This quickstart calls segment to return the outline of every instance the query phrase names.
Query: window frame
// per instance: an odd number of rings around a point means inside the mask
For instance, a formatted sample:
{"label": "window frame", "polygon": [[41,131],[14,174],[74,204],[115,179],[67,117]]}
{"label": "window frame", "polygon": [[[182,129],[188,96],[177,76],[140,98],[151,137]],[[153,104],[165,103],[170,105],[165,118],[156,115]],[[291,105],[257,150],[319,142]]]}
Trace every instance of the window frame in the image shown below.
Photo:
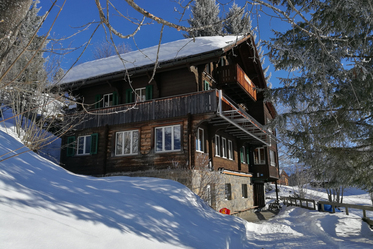
{"label": "window frame", "polygon": [[[266,164],[265,148],[263,147],[257,147],[259,148],[255,148],[254,152],[253,150],[254,164],[257,165],[261,165]],[[261,158],[261,156],[262,152],[261,154],[260,152],[262,149],[263,151],[263,158]],[[255,155],[257,154],[258,156]],[[257,160],[258,158],[258,162]]]}
{"label": "window frame", "polygon": [[270,165],[275,167],[276,165],[276,160],[275,151],[271,150],[270,151]]}
{"label": "window frame", "polygon": [[[138,155],[139,153],[139,140],[140,134],[139,130],[129,130],[125,131],[120,131],[115,133],[115,144],[114,148],[115,156],[125,156]],[[124,139],[126,135],[124,135],[129,133],[130,135],[130,153],[125,153],[125,147],[126,149],[125,143],[125,139]],[[118,135],[120,135],[122,136],[121,153],[117,153],[118,151],[118,147],[117,149],[118,143]],[[135,145],[134,142],[134,133],[137,133],[137,142]],[[134,144],[136,147],[137,152],[132,152],[134,151]]]}
{"label": "window frame", "polygon": [[241,184],[242,192],[242,198],[248,198],[248,188],[247,184]]}
{"label": "window frame", "polygon": [[[86,155],[90,155],[91,147],[91,142],[92,140],[91,135],[84,135],[82,136],[78,136],[77,139],[76,155],[81,156]],[[84,153],[80,153],[80,138],[83,138],[83,148],[82,152]],[[87,152],[87,147],[86,149],[87,143],[87,138],[89,138],[89,152]]]}
{"label": "window frame", "polygon": [[222,137],[221,146],[221,154],[222,158],[227,158],[227,145],[226,138]]}
{"label": "window frame", "polygon": [[225,200],[232,200],[232,196],[231,183],[225,183]]}
{"label": "window frame", "polygon": [[[103,105],[101,106],[105,107],[103,108],[113,106],[114,95],[113,93],[109,93],[107,94],[103,94],[102,101],[103,101]],[[106,101],[106,97],[108,97],[108,101]],[[110,99],[111,97],[111,101]]]}
{"label": "window frame", "polygon": [[240,149],[240,162],[244,164],[248,164],[247,163],[246,159],[247,161],[245,146],[241,146]]}
{"label": "window frame", "polygon": [[221,157],[220,142],[220,137],[219,135],[215,135],[215,156],[217,157]]}
{"label": "window frame", "polygon": [[[145,102],[147,98],[146,99],[147,94],[146,87],[139,87],[141,88],[136,88],[134,89],[135,91],[136,102]],[[140,91],[140,94],[139,94],[136,92]]]}
{"label": "window frame", "polygon": [[[204,129],[199,127],[197,131],[196,144],[196,150],[197,152],[201,152],[204,153],[205,151],[205,142],[204,135],[205,137],[204,132],[205,134]],[[202,139],[200,136],[200,131],[202,131]]]}
{"label": "window frame", "polygon": [[232,140],[228,140],[228,159],[230,160],[234,160],[233,147],[233,145]]}
{"label": "window frame", "polygon": [[[156,127],[154,131],[155,136],[154,143],[155,141],[155,146],[154,146],[156,154],[157,153],[174,152],[181,151],[182,141],[181,142],[182,136],[182,131],[181,126],[179,123],[178,125],[174,125],[166,126]],[[169,150],[168,151],[165,147],[166,136],[165,135],[165,129],[167,128],[172,128],[171,131],[171,149]],[[158,150],[157,142],[158,142],[157,134],[157,130],[161,130],[162,134],[162,141],[161,146],[162,144],[162,149],[160,150]],[[175,149],[175,129],[178,128],[179,130],[179,149]]]}

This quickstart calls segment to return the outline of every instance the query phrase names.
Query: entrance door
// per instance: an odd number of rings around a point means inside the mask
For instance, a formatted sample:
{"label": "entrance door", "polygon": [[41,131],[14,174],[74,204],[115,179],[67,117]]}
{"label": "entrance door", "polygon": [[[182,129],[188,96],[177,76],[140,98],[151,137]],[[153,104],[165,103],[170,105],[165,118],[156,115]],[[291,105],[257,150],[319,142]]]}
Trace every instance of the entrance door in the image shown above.
{"label": "entrance door", "polygon": [[262,183],[254,183],[254,206],[263,207],[265,206],[264,186],[264,184]]}

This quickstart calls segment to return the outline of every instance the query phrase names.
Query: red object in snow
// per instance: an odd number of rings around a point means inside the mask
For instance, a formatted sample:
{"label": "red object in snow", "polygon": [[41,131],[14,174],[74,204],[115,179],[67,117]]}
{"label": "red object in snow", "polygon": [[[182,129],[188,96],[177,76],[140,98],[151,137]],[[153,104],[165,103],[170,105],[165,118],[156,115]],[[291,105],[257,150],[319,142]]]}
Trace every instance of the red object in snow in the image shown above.
{"label": "red object in snow", "polygon": [[230,215],[230,210],[226,208],[223,208],[219,210],[220,213]]}

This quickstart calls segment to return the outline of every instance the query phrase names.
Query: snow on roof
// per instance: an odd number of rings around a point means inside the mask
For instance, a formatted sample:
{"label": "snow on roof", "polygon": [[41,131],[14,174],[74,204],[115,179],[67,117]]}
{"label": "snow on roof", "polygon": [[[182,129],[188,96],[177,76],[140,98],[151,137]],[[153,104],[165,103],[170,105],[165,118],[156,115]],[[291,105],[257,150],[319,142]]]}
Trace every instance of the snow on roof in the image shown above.
{"label": "snow on roof", "polygon": [[[154,64],[156,60],[158,45],[151,47],[126,53],[121,55],[123,61],[122,63],[117,55],[92,61],[87,62],[76,66],[71,69],[59,83],[62,84],[74,82],[122,71],[128,69]],[[162,44],[160,46],[158,62],[162,62],[177,59],[221,49],[222,50],[228,46],[232,45],[243,38],[242,36],[213,36],[209,37],[201,37],[184,39]]]}

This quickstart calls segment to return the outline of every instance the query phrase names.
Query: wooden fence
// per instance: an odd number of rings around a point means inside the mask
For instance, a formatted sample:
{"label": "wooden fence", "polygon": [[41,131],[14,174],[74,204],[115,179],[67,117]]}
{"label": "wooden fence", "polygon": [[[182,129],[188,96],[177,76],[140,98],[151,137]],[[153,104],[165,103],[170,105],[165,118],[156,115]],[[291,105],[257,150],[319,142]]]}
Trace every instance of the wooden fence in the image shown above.
{"label": "wooden fence", "polygon": [[[316,207],[315,200],[302,198],[288,197],[280,197],[281,200],[283,200],[284,204],[288,206],[296,206],[313,210],[316,210]],[[312,204],[312,206],[311,208],[309,204]],[[305,202],[305,206],[304,204]]]}
{"label": "wooden fence", "polygon": [[366,213],[366,211],[373,211],[373,206],[357,205],[352,204],[348,204],[332,202],[322,201],[317,202],[320,204],[321,204],[321,211],[324,211],[324,205],[322,204],[331,205],[333,214],[335,212],[335,208],[338,207],[344,207],[346,212],[346,215],[349,215],[349,208],[352,209],[359,209],[363,211],[363,217],[366,218],[367,218]]}

